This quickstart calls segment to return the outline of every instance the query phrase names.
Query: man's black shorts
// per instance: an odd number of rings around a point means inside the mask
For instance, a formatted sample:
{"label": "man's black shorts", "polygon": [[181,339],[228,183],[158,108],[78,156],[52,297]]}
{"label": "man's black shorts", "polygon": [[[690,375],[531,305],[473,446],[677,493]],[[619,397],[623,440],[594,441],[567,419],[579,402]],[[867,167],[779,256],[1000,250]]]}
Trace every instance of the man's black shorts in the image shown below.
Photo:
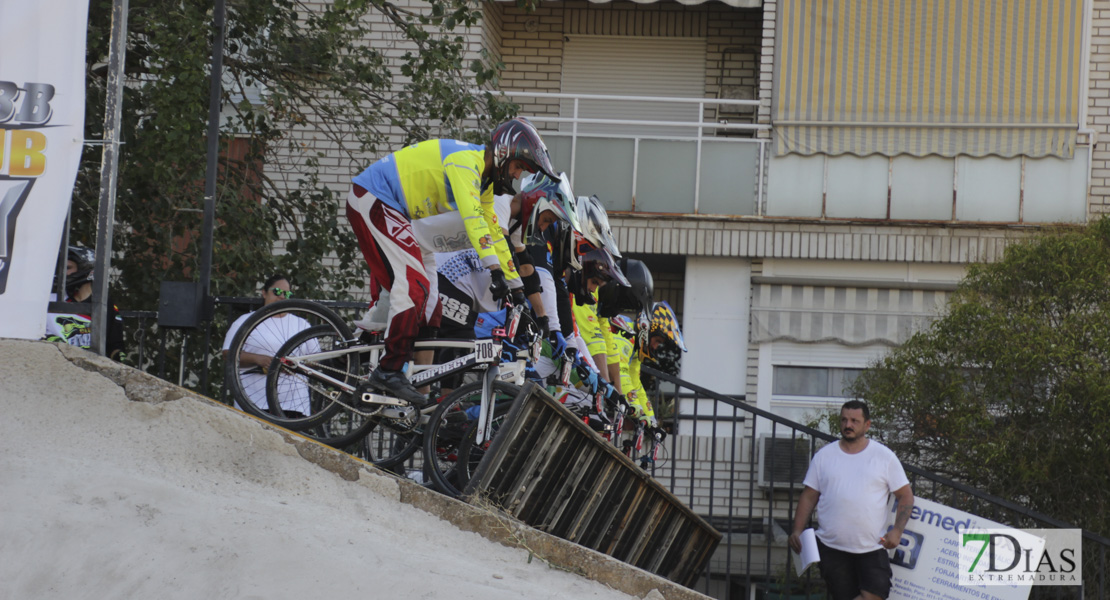
{"label": "man's black shorts", "polygon": [[865,591],[885,599],[889,597],[892,573],[888,552],[884,549],[858,554],[846,552],[829,547],[817,539],[820,558],[819,567],[833,600],[852,600]]}

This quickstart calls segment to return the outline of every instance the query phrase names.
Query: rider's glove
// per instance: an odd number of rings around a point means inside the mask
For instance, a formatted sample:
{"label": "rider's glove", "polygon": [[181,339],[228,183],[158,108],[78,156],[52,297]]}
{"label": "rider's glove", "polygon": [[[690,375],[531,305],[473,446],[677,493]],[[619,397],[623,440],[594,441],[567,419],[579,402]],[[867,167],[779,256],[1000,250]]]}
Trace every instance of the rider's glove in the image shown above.
{"label": "rider's glove", "polygon": [[545,338],[549,337],[550,334],[549,319],[547,316],[540,316],[535,319],[536,324],[539,328],[541,336]]}
{"label": "rider's glove", "polygon": [[526,298],[524,293],[521,288],[516,288],[511,290],[512,302],[514,306],[525,306]]}
{"label": "rider's glove", "polygon": [[563,354],[567,348],[567,343],[564,337],[560,331],[555,331],[550,333],[549,340],[552,346],[552,356],[557,357]]}
{"label": "rider's glove", "polygon": [[491,276],[490,291],[492,296],[495,301],[501,301],[509,296],[509,287],[506,281],[504,274],[501,269],[490,269]]}
{"label": "rider's glove", "polygon": [[603,392],[606,404],[622,413],[624,412],[623,407],[627,406],[627,402],[623,395],[619,393],[616,388],[612,384],[605,382],[604,384],[605,388]]}
{"label": "rider's glove", "polygon": [[613,397],[609,399],[616,411],[620,414],[628,414],[630,407],[625,397],[618,393]]}
{"label": "rider's glove", "polygon": [[597,371],[592,369],[585,365],[583,365],[579,370],[579,379],[588,386],[591,391],[598,389],[599,380]]}

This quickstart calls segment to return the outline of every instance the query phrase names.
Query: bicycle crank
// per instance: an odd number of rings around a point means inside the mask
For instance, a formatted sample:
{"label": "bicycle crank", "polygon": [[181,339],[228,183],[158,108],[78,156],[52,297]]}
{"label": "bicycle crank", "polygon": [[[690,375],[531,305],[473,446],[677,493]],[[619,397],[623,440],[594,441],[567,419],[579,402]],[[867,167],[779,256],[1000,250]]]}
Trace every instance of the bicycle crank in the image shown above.
{"label": "bicycle crank", "polygon": [[[388,396],[368,390],[364,383],[358,395],[361,401],[360,405],[367,408],[374,407],[371,414],[400,424],[415,423],[415,417],[419,414],[418,410],[408,402],[394,397]],[[410,429],[412,425],[402,425],[402,428]]]}

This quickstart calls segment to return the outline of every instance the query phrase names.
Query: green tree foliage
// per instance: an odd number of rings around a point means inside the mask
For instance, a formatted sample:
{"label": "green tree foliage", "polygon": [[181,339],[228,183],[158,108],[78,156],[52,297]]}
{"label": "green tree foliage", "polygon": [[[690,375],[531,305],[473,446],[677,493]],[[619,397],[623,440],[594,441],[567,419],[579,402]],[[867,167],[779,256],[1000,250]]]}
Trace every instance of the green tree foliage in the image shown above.
{"label": "green tree foliage", "polygon": [[892,352],[858,378],[853,393],[872,402],[876,432],[903,460],[941,473],[1050,515],[1104,534],[1110,532],[1110,509],[1105,491],[1110,489],[1110,219],[1102,219],[1085,228],[1055,231],[1009,247],[1000,262],[972,266],[950,301],[948,314]]}
{"label": "green tree foliage", "polygon": [[[496,66],[488,60],[465,62],[463,29],[480,24],[481,6],[465,0],[431,0],[417,13],[386,1],[340,0],[324,3],[291,0],[229,0],[223,61],[225,118],[222,127],[212,288],[213,295],[252,295],[260,281],[275,270],[290,274],[300,288],[318,297],[337,296],[366,278],[362,260],[341,210],[346,196],[321,184],[322,163],[343,165],[352,176],[378,153],[429,137],[474,137],[515,108],[487,94],[470,93],[475,86],[495,83]],[[213,2],[209,0],[130,0],[124,112],[113,264],[119,271],[113,286],[119,303],[131,309],[154,308],[161,280],[196,280],[199,263],[205,169]],[[112,0],[92,0],[89,11],[87,139],[102,138]],[[86,151],[74,198],[72,239],[94,244],[100,173],[100,152]],[[339,149],[325,153],[304,145],[295,132],[310,129]],[[291,237],[280,256],[271,251],[280,231]]]}
{"label": "green tree foliage", "polygon": [[[352,176],[378,155],[412,142],[435,137],[459,137],[481,143],[493,124],[510,116],[516,107],[473,88],[495,86],[498,66],[487,57],[467,61],[465,30],[480,25],[481,5],[472,0],[433,0],[414,4],[418,12],[384,0],[228,0],[223,82],[223,110],[211,291],[214,296],[254,296],[260,282],[275,271],[289,275],[301,296],[338,299],[365,284],[367,270],[344,214],[345,190],[333,189],[335,179]],[[125,310],[155,310],[161,281],[197,281],[200,268],[213,14],[213,0],[130,0],[119,180],[113,250],[115,303]],[[102,139],[112,0],[90,0],[88,35],[86,139]],[[96,146],[88,146],[78,176],[72,211],[71,241],[95,245],[101,158]],[[212,344],[218,344],[223,331],[218,328]]]}

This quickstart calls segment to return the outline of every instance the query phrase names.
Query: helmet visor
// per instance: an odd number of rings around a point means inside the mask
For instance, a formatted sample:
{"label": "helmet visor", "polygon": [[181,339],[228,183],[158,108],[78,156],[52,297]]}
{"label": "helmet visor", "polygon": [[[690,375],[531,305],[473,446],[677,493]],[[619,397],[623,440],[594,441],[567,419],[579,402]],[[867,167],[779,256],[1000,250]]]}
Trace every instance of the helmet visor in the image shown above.
{"label": "helmet visor", "polygon": [[598,249],[590,252],[585,256],[583,262],[585,266],[584,272],[588,278],[598,277],[607,281],[611,281],[623,286],[630,286],[629,282],[617,265],[612,256],[609,252],[603,249]]}

